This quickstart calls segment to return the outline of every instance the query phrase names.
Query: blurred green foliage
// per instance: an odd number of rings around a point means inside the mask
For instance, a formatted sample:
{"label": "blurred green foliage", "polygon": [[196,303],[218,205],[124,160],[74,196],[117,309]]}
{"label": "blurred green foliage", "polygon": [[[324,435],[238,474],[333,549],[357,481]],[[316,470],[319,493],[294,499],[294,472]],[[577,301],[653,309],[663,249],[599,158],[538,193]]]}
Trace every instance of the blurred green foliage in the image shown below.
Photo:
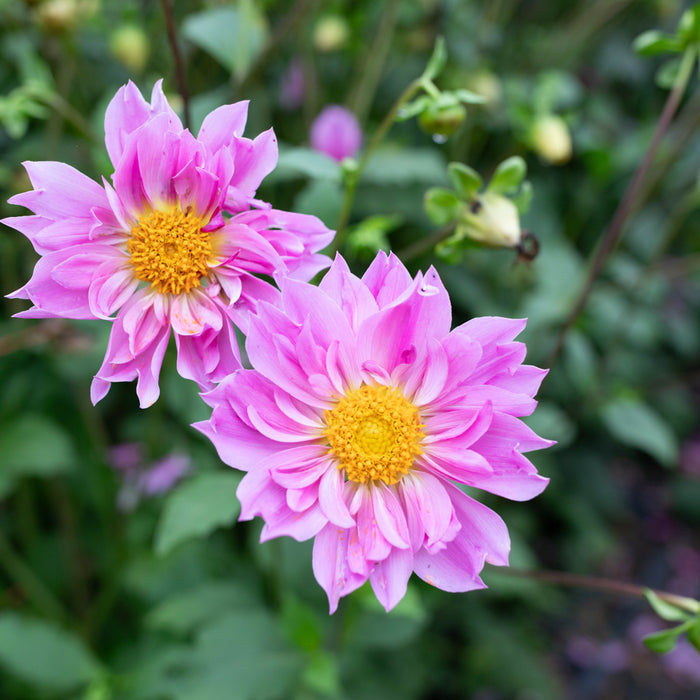
{"label": "blurred green foliage", "polygon": [[[221,465],[211,445],[187,426],[207,415],[194,387],[176,375],[174,357],[166,357],[160,402],[140,412],[131,386],[116,385],[96,409],[89,404],[89,384],[106,346],[107,323],[10,320],[26,304],[3,299],[0,343],[0,697],[101,700],[316,698],[685,698],[700,686],[697,673],[647,651],[630,631],[646,609],[644,602],[555,588],[487,568],[488,591],[452,596],[412,580],[405,600],[388,616],[366,588],[346,598],[333,618],[311,571],[310,543],[278,540],[259,545],[259,522],[236,524],[235,477]],[[393,249],[414,270],[435,264],[451,294],[455,325],[475,315],[527,316],[528,361],[544,365],[582,288],[587,266],[649,142],[667,95],[662,86],[676,75],[664,52],[684,50],[697,28],[680,0],[542,2],[442,0],[221,1],[185,0],[173,4],[179,47],[183,53],[193,130],[216,105],[250,99],[249,136],[273,125],[280,143],[280,167],[265,180],[258,195],[279,207],[317,214],[332,228],[340,221],[352,171],[308,149],[309,124],[325,104],[342,102],[356,112],[369,141],[401,94],[425,69],[439,35],[446,50],[431,63],[430,78],[441,92],[481,96],[451,135],[423,133],[414,117],[395,122],[357,180],[343,252],[359,274],[377,249]],[[700,187],[700,97],[695,76],[615,249],[551,368],[530,424],[559,446],[532,459],[552,483],[538,500],[523,505],[485,496],[513,531],[513,565],[609,576],[698,598],[700,501]],[[132,78],[146,94],[161,76],[173,104],[183,106],[161,3],[132,0],[0,0],[0,209],[3,217],[21,214],[5,200],[30,186],[19,164],[24,160],[63,160],[98,180],[111,174],[102,138],[104,109],[118,87]],[[510,189],[522,180],[525,165],[533,196],[519,223],[539,240],[540,252],[531,262],[518,261],[514,250],[470,246],[446,260],[434,254],[452,210],[489,181]],[[109,466],[111,446],[138,441],[152,460],[177,449],[193,458],[193,474],[169,494],[143,501],[130,513],[116,507],[121,475]],[[0,237],[2,294],[18,288],[29,278],[36,256],[23,236],[4,228]],[[570,156],[554,160],[535,135],[538,119],[554,116],[572,140]],[[617,667],[591,651],[615,641],[625,651]],[[300,66],[302,88],[290,90],[292,65]]]}

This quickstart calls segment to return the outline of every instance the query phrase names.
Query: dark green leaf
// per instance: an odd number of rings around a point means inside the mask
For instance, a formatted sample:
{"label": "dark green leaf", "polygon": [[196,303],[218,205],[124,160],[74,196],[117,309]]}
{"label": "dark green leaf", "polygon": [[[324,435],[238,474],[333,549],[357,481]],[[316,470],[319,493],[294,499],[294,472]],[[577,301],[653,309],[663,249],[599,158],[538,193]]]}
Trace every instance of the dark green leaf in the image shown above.
{"label": "dark green leaf", "polygon": [[621,398],[613,401],[604,406],[601,413],[603,421],[612,435],[623,444],[642,450],[656,459],[663,465],[667,467],[673,466],[677,458],[678,448],[677,439],[667,424],[659,414],[647,404],[632,398]]}
{"label": "dark green leaf", "polygon": [[85,685],[96,678],[101,673],[100,664],[77,636],[49,622],[24,616],[13,612],[6,612],[0,615],[0,664],[9,672],[21,678],[31,685],[56,692],[66,692]]}
{"label": "dark green leaf", "polygon": [[668,630],[664,630],[648,635],[643,638],[643,642],[648,648],[656,653],[662,654],[671,651],[675,646],[679,632],[677,627]]}
{"label": "dark green leaf", "polygon": [[177,545],[191,538],[204,537],[217,528],[232,524],[240,512],[240,505],[236,495],[236,489],[241,478],[239,472],[231,472],[204,473],[185,482],[169,495],[156,530],[155,547],[157,554],[164,555],[171,551]]}

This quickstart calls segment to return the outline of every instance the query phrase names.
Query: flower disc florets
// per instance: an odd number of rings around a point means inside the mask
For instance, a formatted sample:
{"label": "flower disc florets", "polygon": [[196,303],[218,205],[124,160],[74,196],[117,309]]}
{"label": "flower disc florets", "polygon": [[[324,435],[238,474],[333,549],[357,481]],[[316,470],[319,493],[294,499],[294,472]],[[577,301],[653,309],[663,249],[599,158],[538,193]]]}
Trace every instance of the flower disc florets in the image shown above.
{"label": "flower disc florets", "polygon": [[465,591],[484,587],[479,574],[485,562],[507,565],[510,538],[500,517],[458,488],[460,483],[521,501],[541,493],[547,482],[521,453],[551,445],[518,420],[535,409],[534,395],[546,371],[522,364],[526,346],[513,340],[526,322],[495,317],[477,318],[452,330],[448,295],[434,269],[412,278],[397,258],[380,253],[362,278],[355,277],[339,255],[318,287],[288,280],[282,287],[281,306],[260,303],[245,344],[253,369],[237,371],[203,397],[213,408],[211,419],[195,426],[211,439],[225,463],[247,472],[238,488],[242,519],[264,518],[263,539],[284,535],[303,540],[314,537],[313,572],[327,594],[333,612],[340,598],[369,580],[380,602],[389,610],[403,597],[411,572],[445,591]]}
{"label": "flower disc florets", "polygon": [[406,474],[414,462],[416,455],[421,454],[420,441],[423,436],[418,409],[397,390],[381,385],[375,386],[365,385],[343,397],[333,409],[325,411],[326,428],[324,432],[330,445],[330,453],[338,462],[338,468],[344,470],[348,480],[365,484],[374,481],[382,481],[389,485],[396,483]]}
{"label": "flower disc florets", "polygon": [[247,115],[247,101],[220,107],[205,117],[196,139],[183,125],[168,103],[158,81],[149,104],[131,82],[119,90],[104,115],[106,147],[114,168],[111,184],[99,185],[66,164],[54,162],[25,162],[34,190],[14,196],[10,202],[28,207],[35,215],[7,218],[3,222],[27,235],[41,256],[30,282],[10,296],[31,300],[34,306],[19,316],[111,320],[113,324],[104,361],[93,382],[91,394],[94,403],[106,395],[111,382],[138,379],[137,393],[144,408],[154,402],[159,395],[158,376],[171,333],[175,333],[179,373],[207,390],[241,365],[233,324],[247,332],[248,318],[260,299],[275,301],[278,291],[258,276],[308,280],[331,261],[317,252],[328,244],[334,235],[315,217],[277,211],[254,197],[261,180],[276,166],[277,143],[271,128],[252,140],[242,137]]}

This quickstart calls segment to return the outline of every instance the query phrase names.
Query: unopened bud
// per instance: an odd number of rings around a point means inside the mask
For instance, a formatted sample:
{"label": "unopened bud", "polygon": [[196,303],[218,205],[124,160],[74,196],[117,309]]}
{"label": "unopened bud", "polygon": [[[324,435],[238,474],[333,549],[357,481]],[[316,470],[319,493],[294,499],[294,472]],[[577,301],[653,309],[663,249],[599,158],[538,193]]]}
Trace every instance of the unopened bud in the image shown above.
{"label": "unopened bud", "polygon": [[113,56],[129,70],[136,73],[140,73],[146,65],[149,55],[149,41],[145,33],[140,27],[133,25],[123,25],[115,30],[110,39],[110,50]]}
{"label": "unopened bud", "polygon": [[80,12],[76,0],[48,0],[40,5],[36,10],[36,19],[40,26],[47,31],[52,32],[68,32],[74,29],[78,22]]}
{"label": "unopened bud", "polygon": [[447,104],[442,105],[436,102],[427,107],[418,117],[418,124],[423,131],[431,135],[445,138],[453,134],[464,121],[467,115],[467,111],[463,104],[459,103]]}
{"label": "unopened bud", "polygon": [[511,200],[499,194],[487,191],[479,196],[463,213],[460,220],[459,229],[465,235],[488,246],[515,248],[520,244],[522,236],[518,210]]}
{"label": "unopened bud", "polygon": [[570,132],[566,124],[562,118],[556,115],[547,115],[537,119],[532,128],[530,135],[530,140],[532,148],[545,162],[556,165],[564,164],[570,160],[572,153],[572,144]]}
{"label": "unopened bud", "polygon": [[344,47],[349,37],[349,28],[346,20],[338,15],[328,15],[319,19],[315,27],[313,38],[314,47],[319,51],[324,52],[334,51]]}
{"label": "unopened bud", "polygon": [[467,83],[467,87],[475,93],[485,98],[484,108],[491,110],[495,109],[500,103],[502,99],[502,87],[499,78],[492,72],[486,70],[482,70],[469,76]]}

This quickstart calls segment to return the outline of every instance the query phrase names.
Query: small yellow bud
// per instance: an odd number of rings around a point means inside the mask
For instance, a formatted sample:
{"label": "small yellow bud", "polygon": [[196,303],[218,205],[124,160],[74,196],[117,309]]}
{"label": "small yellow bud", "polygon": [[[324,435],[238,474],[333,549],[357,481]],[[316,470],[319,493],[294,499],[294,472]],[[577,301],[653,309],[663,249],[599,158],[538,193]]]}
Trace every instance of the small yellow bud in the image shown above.
{"label": "small yellow bud", "polygon": [[502,195],[488,191],[478,196],[477,200],[466,209],[462,215],[459,227],[460,231],[472,239],[490,246],[511,248],[519,246],[522,236],[518,210],[511,200]]}
{"label": "small yellow bud", "polygon": [[329,52],[339,50],[345,46],[349,37],[349,29],[347,21],[339,15],[328,15],[320,18],[316,24],[313,37],[313,42],[316,49],[322,52]]}
{"label": "small yellow bud", "polygon": [[73,30],[77,24],[79,17],[79,8],[76,0],[48,0],[40,5],[36,10],[36,18],[39,25],[48,32],[68,32]]}
{"label": "small yellow bud", "polygon": [[115,30],[110,39],[109,45],[112,55],[129,70],[135,73],[140,73],[144,68],[148,60],[149,54],[149,41],[145,33],[140,27],[133,25],[123,25]]}
{"label": "small yellow bud", "polygon": [[489,110],[497,108],[502,99],[502,87],[499,78],[493,73],[487,70],[482,70],[469,76],[466,82],[466,87],[473,92],[483,97],[486,101],[483,107]]}
{"label": "small yellow bud", "polygon": [[530,141],[533,149],[547,164],[560,165],[569,161],[572,155],[572,144],[570,132],[564,120],[560,116],[550,114],[537,119],[530,132]]}

